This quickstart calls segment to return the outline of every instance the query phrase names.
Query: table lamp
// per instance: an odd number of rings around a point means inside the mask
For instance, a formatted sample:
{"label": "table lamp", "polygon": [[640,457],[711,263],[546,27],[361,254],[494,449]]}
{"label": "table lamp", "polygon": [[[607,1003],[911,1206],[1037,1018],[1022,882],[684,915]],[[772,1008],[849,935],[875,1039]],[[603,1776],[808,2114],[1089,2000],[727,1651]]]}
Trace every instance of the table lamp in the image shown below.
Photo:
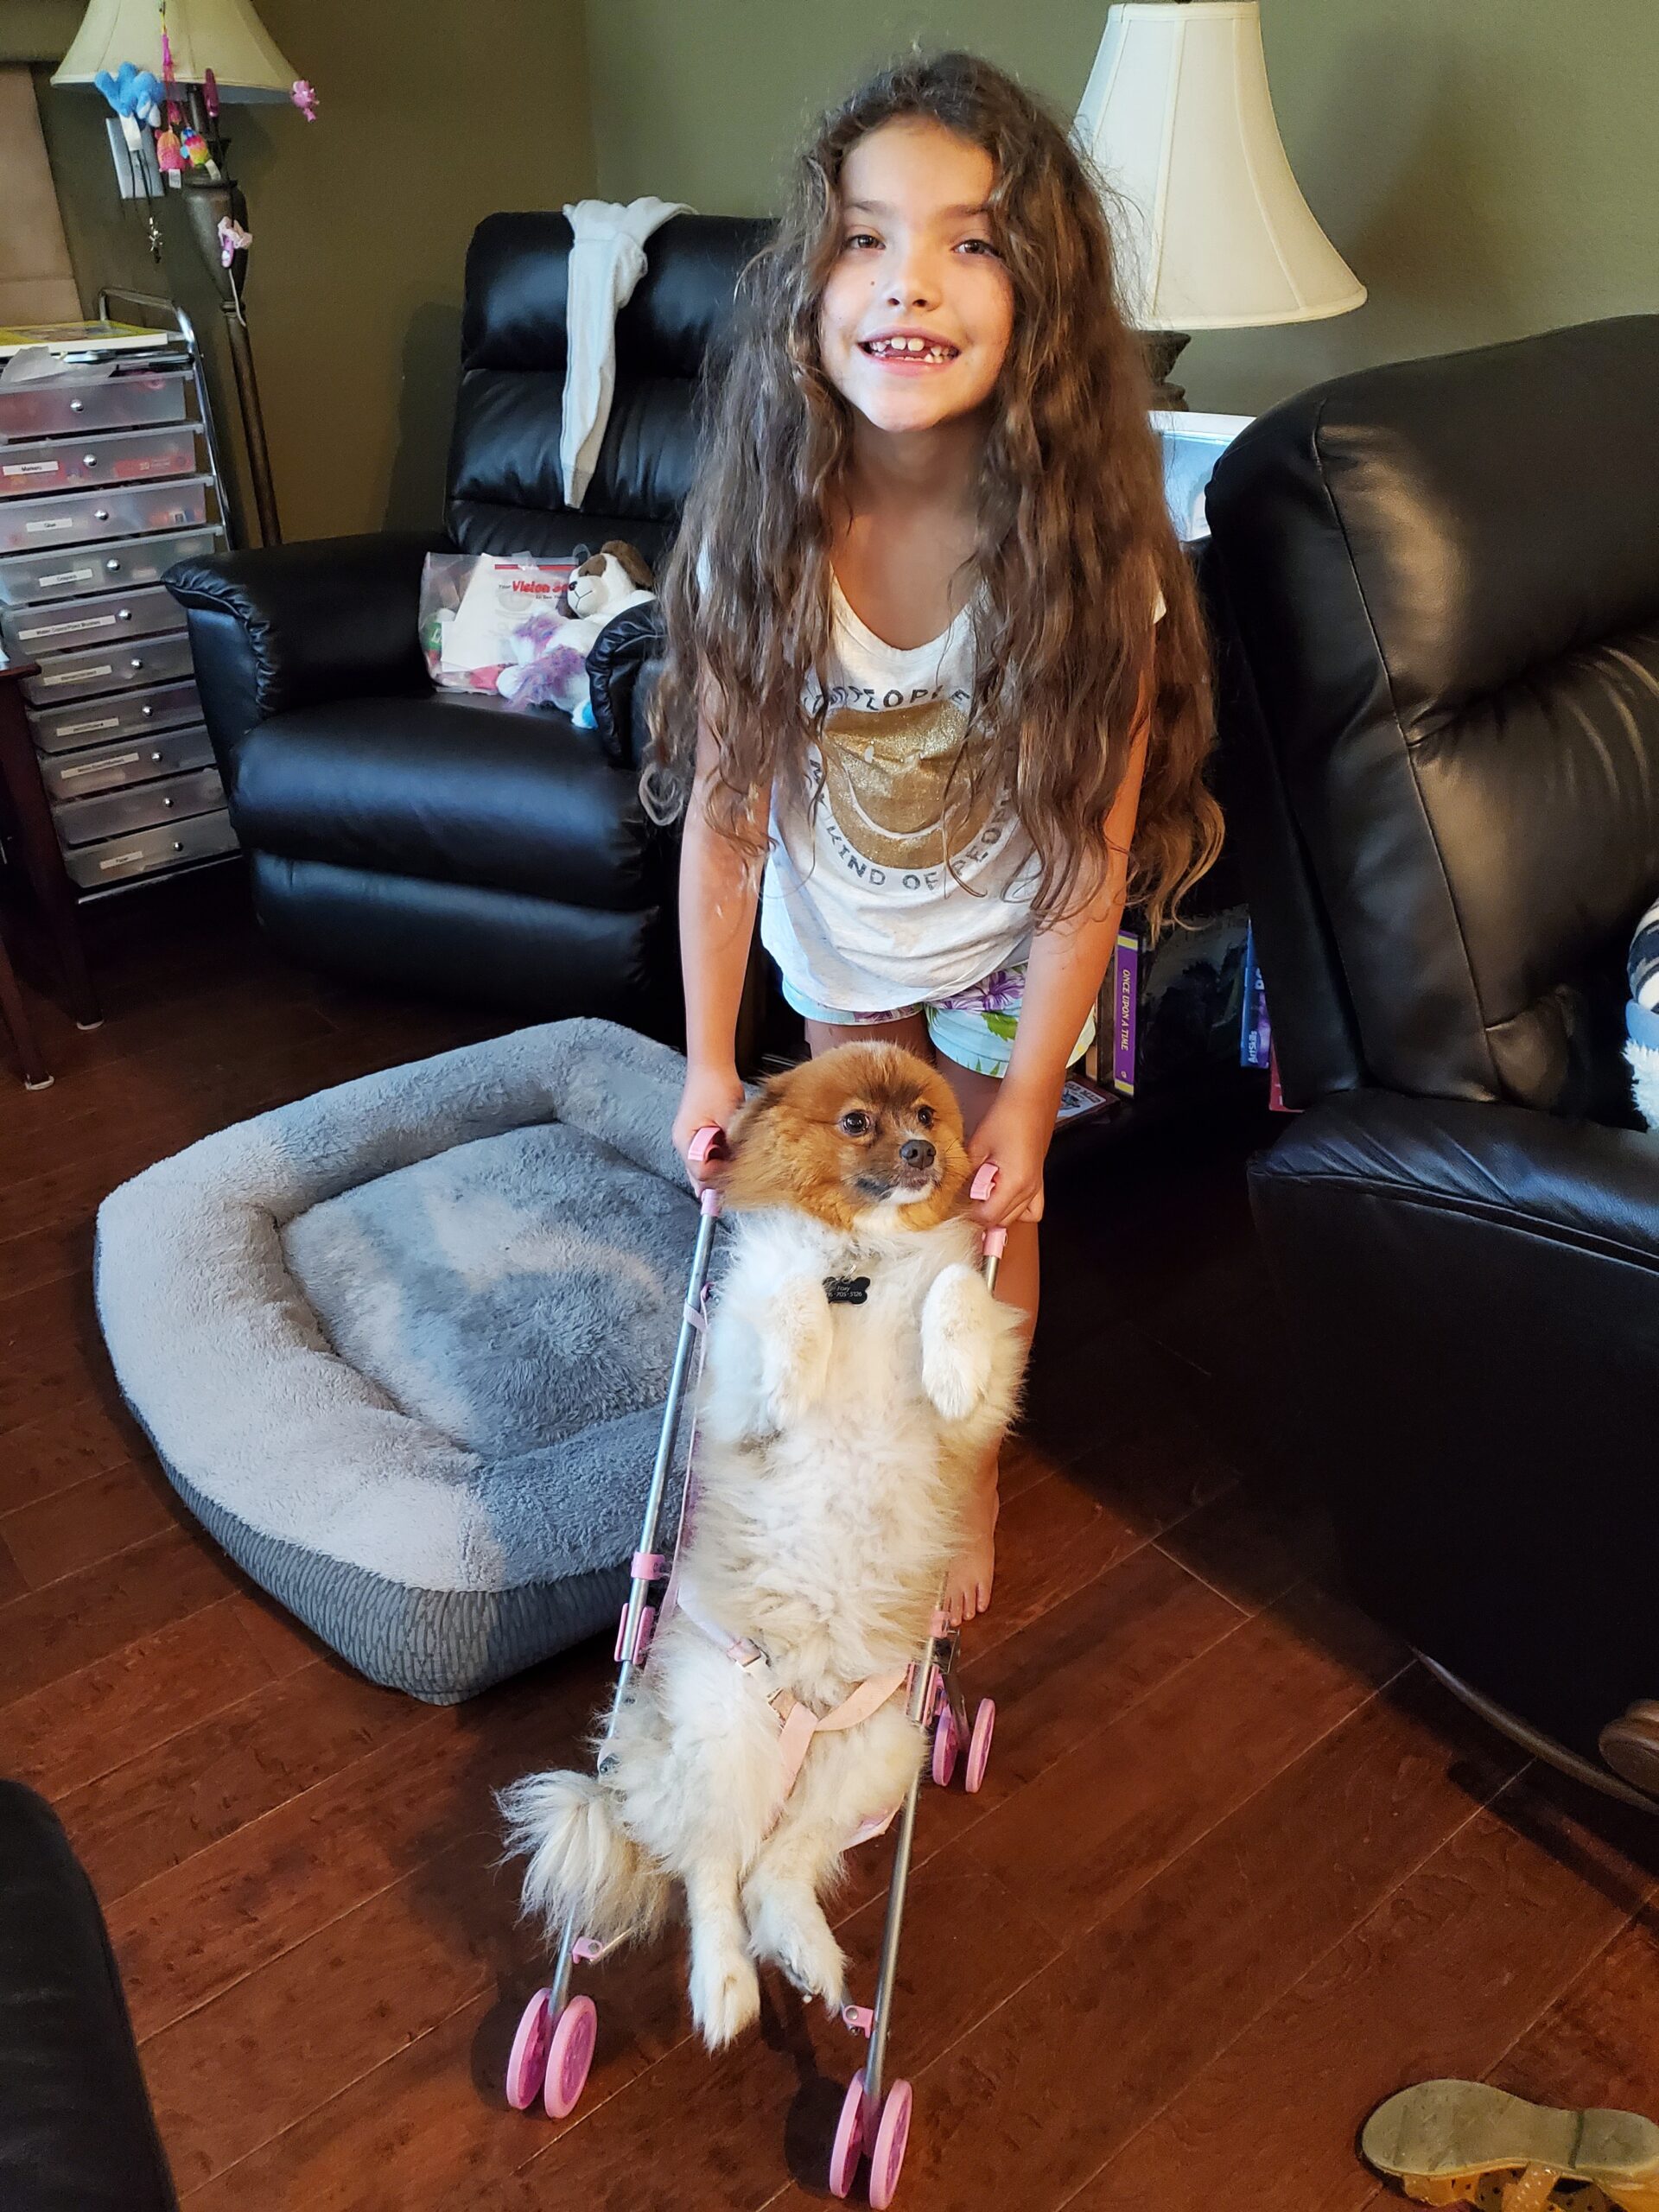
{"label": "table lamp", "polygon": [[1350,311],[1364,302],[1366,291],[1325,237],[1302,196],[1279,137],[1267,77],[1257,0],[1129,0],[1112,7],[1073,127],[1074,140],[1123,205],[1111,211],[1125,308],[1144,339],[1159,408],[1184,407],[1184,393],[1166,382],[1176,358],[1193,331],[1315,321]]}
{"label": "table lamp", "polygon": [[310,121],[315,118],[315,96],[273,42],[246,0],[92,0],[53,84],[96,86],[118,117],[134,175],[146,192],[155,181],[179,192],[195,242],[213,276],[224,310],[262,542],[279,543],[280,531],[253,358],[242,303],[250,233],[245,201],[227,168],[219,119],[221,105],[291,100]]}

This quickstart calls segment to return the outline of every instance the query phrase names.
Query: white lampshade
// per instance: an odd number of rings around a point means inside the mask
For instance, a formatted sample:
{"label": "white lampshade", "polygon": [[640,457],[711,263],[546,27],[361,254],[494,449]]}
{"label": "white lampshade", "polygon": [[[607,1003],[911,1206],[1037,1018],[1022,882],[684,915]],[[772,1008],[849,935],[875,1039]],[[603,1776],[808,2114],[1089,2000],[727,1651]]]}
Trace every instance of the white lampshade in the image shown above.
{"label": "white lampshade", "polygon": [[[244,102],[288,99],[297,73],[274,44],[246,0],[168,0],[166,24],[173,61],[172,81],[181,85],[200,84],[211,68],[222,101]],[[52,79],[54,84],[90,84],[102,70],[115,73],[124,61],[162,75],[162,16],[156,0],[92,0],[65,58]]]}
{"label": "white lampshade", "polygon": [[1267,79],[1257,0],[1128,0],[1112,8],[1074,125],[1073,137],[1105,180],[1130,204],[1116,232],[1125,304],[1139,328],[1193,331],[1313,321],[1350,311],[1363,302],[1367,293],[1322,232],[1300,191],[1278,134]]}

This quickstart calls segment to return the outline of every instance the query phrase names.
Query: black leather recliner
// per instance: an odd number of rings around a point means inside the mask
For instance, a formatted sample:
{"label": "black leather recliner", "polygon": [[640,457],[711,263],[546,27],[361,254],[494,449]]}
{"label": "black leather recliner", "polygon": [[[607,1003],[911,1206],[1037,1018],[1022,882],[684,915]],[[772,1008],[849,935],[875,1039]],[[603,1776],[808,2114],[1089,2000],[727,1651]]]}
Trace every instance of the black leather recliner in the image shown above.
{"label": "black leather recliner", "polygon": [[657,559],[670,541],[690,480],[695,389],[710,343],[728,327],[737,276],[766,233],[762,225],[728,219],[677,216],[650,240],[648,272],[617,321],[615,402],[584,508],[563,506],[558,466],[570,227],[561,213],[492,216],[475,232],[467,258],[461,381],[449,464],[445,530],[320,541],[182,563],[167,579],[186,607],[205,712],[239,837],[251,852],[257,910],[270,933],[302,958],[363,977],[565,1015],[596,1012],[667,1035],[680,1019],[672,909],[677,840],[652,831],[636,798],[641,728],[633,683],[654,635],[649,608],[610,625],[591,660],[597,732],[582,732],[553,709],[518,714],[486,697],[432,690],[416,640],[418,582],[428,550],[561,555],[617,537]]}
{"label": "black leather recliner", "polygon": [[58,1821],[42,1799],[17,1783],[0,1780],[0,2205],[7,2212],[176,2212],[177,2202],[144,2087],[118,1974],[98,1904]]}
{"label": "black leather recliner", "polygon": [[1287,1099],[1307,1109],[1252,1172],[1255,1211],[1284,1296],[1348,1573],[1359,1597],[1466,1689],[1610,1783],[1609,1764],[1659,1798],[1659,1713],[1620,1718],[1659,1691],[1659,1137],[1635,1128],[1618,1033],[1629,931],[1659,887],[1659,320],[1643,315],[1349,376],[1295,397],[1255,423],[1222,460],[1210,492],[1211,580],[1224,643],[1223,790],[1254,916]]}

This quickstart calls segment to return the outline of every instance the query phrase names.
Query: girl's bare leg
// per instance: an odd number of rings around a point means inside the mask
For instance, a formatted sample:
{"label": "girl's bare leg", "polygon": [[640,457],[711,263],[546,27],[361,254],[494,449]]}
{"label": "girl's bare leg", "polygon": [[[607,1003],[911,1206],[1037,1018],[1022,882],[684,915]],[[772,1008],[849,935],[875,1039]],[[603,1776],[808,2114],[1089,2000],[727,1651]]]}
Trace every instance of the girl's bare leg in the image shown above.
{"label": "girl's bare leg", "polygon": [[804,1023],[808,1042],[813,1058],[849,1042],[873,1042],[892,1044],[906,1048],[931,1063],[935,1058],[924,1015],[916,1013],[896,1022],[874,1025],[856,1024],[831,1024],[809,1020]]}

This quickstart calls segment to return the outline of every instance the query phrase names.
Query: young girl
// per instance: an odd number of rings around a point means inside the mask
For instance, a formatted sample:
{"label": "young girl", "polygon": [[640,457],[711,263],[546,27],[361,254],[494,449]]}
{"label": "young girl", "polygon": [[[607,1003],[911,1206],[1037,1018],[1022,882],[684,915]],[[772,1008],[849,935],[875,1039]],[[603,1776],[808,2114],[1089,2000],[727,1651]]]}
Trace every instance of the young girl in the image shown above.
{"label": "young girl", "polygon": [[[998,1291],[1035,1319],[1044,1163],[1067,1066],[1084,1052],[1127,895],[1158,925],[1217,852],[1220,817],[1200,778],[1210,732],[1207,657],[1192,581],[1167,519],[1142,357],[1114,296],[1112,255],[1096,188],[1061,130],[1012,79],[971,55],[951,54],[893,65],[828,116],[802,157],[790,209],[741,286],[734,356],[717,383],[699,472],[664,586],[669,650],[643,791],[658,819],[686,808],[679,899],[690,1069],[673,1134],[683,1154],[700,1124],[728,1122],[741,1099],[734,1038],[754,918],[815,1054],[855,1035],[894,1040],[934,1059],[961,1098],[975,1160],[995,1160],[1000,1178],[981,1217],[1010,1230]],[[948,1595],[955,1621],[984,1610],[992,1588],[997,1468],[990,1459]]]}

